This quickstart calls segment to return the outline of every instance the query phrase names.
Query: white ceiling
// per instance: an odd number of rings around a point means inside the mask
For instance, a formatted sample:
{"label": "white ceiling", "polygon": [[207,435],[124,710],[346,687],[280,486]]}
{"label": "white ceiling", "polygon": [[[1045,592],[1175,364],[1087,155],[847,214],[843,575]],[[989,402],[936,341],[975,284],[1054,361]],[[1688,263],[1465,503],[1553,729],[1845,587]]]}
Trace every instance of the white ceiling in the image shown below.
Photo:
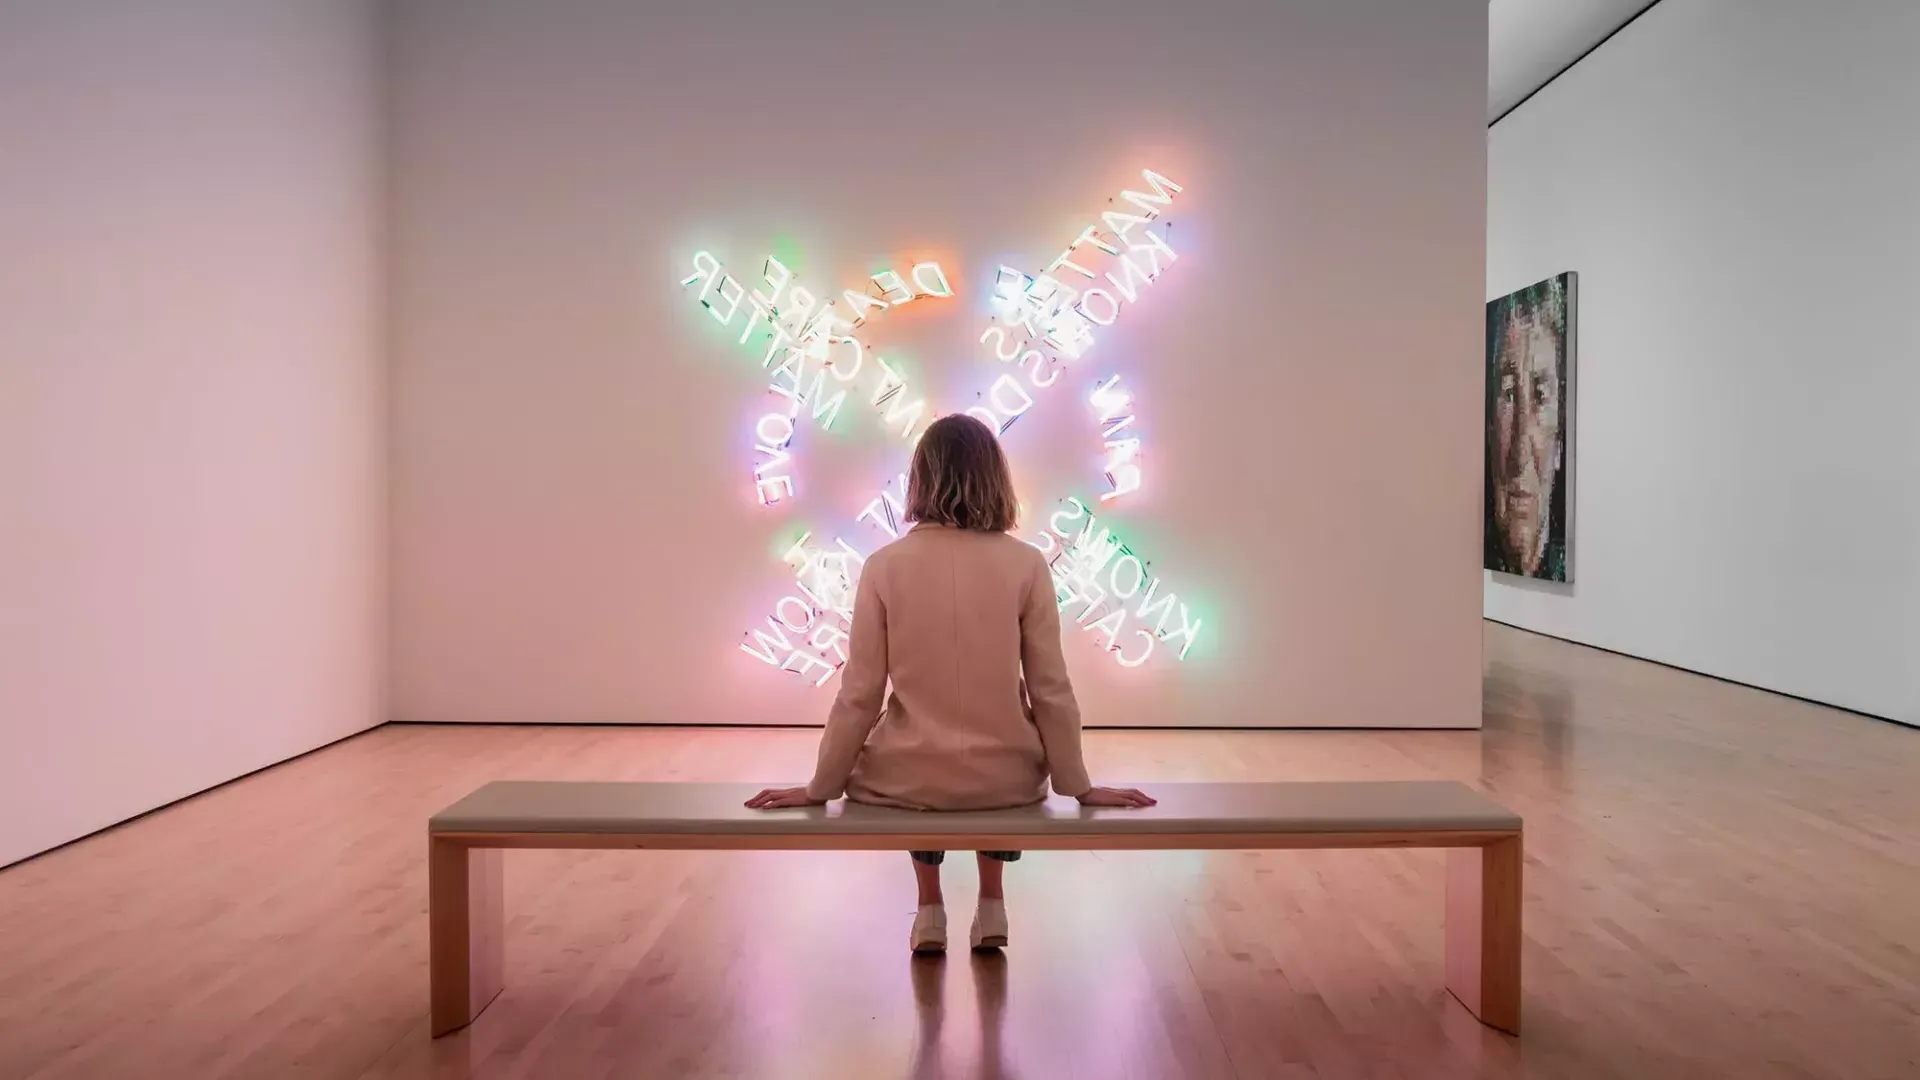
{"label": "white ceiling", "polygon": [[1489,0],[1489,123],[1498,118],[1656,0]]}

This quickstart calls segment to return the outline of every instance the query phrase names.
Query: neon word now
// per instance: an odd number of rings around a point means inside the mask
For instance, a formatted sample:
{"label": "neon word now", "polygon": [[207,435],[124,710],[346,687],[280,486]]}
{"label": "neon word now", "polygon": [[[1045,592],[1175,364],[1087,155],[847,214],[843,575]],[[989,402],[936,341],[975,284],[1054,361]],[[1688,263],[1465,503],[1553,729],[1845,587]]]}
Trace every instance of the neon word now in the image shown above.
{"label": "neon word now", "polygon": [[765,622],[766,628],[749,630],[750,642],[741,642],[740,649],[768,664],[812,682],[815,687],[823,685],[847,663],[846,643],[850,637],[854,591],[864,557],[837,537],[833,548],[810,546],[811,533],[805,533],[789,549],[782,559],[795,567],[797,595],[782,596]]}
{"label": "neon word now", "polygon": [[[835,298],[818,296],[795,280],[792,271],[772,255],[766,258],[759,287],[751,289],[704,249],[692,256],[692,272],[680,280],[683,287],[699,286],[694,298],[725,328],[746,311],[737,342],[747,344],[758,332],[767,338],[761,367],[772,369],[768,392],[787,399],[785,410],[768,412],[755,421],[753,481],[761,505],[770,505],[795,496],[792,443],[802,409],[809,406],[812,421],[830,430],[846,400],[847,388],[865,368],[867,346],[850,331],[866,322],[870,313],[904,305],[922,297],[951,298],[952,287],[938,262],[916,262],[905,276],[890,268],[870,277],[869,293],[843,289],[841,298],[854,308],[850,319],[834,312]],[[874,383],[869,399],[887,429],[899,424],[899,435],[910,442],[926,412],[926,399],[912,397],[905,376],[876,354]]]}
{"label": "neon word now", "polygon": [[[1152,170],[1141,170],[1150,191],[1123,190],[1117,197],[1138,212],[1103,211],[1100,224],[1089,224],[1041,274],[1034,276],[1004,265],[998,268],[991,303],[996,321],[982,332],[978,342],[990,345],[997,361],[1016,364],[1034,389],[1049,387],[1059,378],[1055,367],[1082,357],[1094,344],[1096,328],[1114,325],[1126,305],[1133,304],[1179,256],[1166,240],[1164,224],[1158,233],[1153,227],[1183,186]],[[1097,280],[1096,271],[1085,264],[1096,260],[1081,249],[1112,255],[1115,264],[1104,275],[1107,287],[1076,288],[1064,279],[1068,272]],[[989,420],[989,425],[1002,431],[1009,421]]]}
{"label": "neon word now", "polygon": [[1141,470],[1136,460],[1141,440],[1136,435],[1115,438],[1134,424],[1130,395],[1120,386],[1121,376],[1115,374],[1098,386],[1091,395],[1090,401],[1099,419],[1105,454],[1104,475],[1112,489],[1099,497],[1105,502],[1137,490],[1141,482]]}
{"label": "neon word now", "polygon": [[[1105,526],[1099,526],[1083,501],[1070,497],[1064,500],[1068,508],[1054,513],[1033,545],[1049,556],[1058,604],[1063,615],[1076,606],[1080,609],[1073,621],[1089,632],[1105,632],[1104,646],[1123,667],[1143,665],[1158,643],[1180,642],[1177,658],[1184,661],[1203,625],[1165,584],[1164,579],[1150,575],[1147,564]],[[1137,625],[1129,626],[1130,616]]]}
{"label": "neon word now", "polygon": [[[867,556],[837,535],[829,546],[814,545],[809,531],[788,548],[781,560],[795,568],[796,594],[782,597],[765,621],[766,628],[747,631],[751,642],[739,646],[745,652],[778,669],[809,679],[816,686],[824,685],[847,661],[846,644],[850,636],[855,587]],[[869,521],[893,540],[905,531],[906,474],[901,473],[856,515],[855,521]]]}

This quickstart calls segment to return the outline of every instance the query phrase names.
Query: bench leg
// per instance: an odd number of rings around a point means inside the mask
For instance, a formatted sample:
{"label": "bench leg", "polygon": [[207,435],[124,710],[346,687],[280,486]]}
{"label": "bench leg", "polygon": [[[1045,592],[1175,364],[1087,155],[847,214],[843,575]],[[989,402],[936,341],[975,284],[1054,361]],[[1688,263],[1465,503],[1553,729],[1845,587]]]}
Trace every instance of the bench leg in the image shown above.
{"label": "bench leg", "polygon": [[1521,992],[1521,961],[1522,839],[1518,835],[1483,847],[1453,848],[1448,851],[1445,924],[1445,970],[1448,989],[1484,1024],[1517,1035],[1520,1030]]}
{"label": "bench leg", "polygon": [[430,839],[429,886],[431,1033],[436,1038],[469,1025],[502,990],[504,961],[501,862],[500,849],[472,848],[442,840]]}

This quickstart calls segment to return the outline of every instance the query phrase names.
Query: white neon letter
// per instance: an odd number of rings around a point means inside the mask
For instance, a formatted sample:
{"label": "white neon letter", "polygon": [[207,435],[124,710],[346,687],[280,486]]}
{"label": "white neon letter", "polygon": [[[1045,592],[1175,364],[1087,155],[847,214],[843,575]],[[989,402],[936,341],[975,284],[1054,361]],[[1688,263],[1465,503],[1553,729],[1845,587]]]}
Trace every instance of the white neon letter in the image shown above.
{"label": "white neon letter", "polygon": [[[744,642],[739,645],[742,650],[773,666],[780,666],[783,656],[792,650],[792,645],[781,627],[771,616],[766,621],[772,635],[757,629],[749,632],[761,648],[756,648]],[[778,651],[773,647],[778,646]]]}
{"label": "white neon letter", "polygon": [[[752,334],[757,323],[765,321],[777,336],[781,332],[774,322],[771,311],[763,306],[757,297],[750,295],[745,299],[750,309],[744,323],[737,342],[744,345]],[[772,348],[768,353],[768,359],[772,354]],[[763,359],[763,366],[767,363]]]}
{"label": "white neon letter", "polygon": [[886,310],[889,306],[885,300],[849,290],[843,290],[843,296],[854,310],[850,326],[857,327],[863,325],[867,318],[867,309]]}
{"label": "white neon letter", "polygon": [[792,454],[784,448],[762,445],[758,445],[755,449],[760,452],[767,454],[768,458],[754,467],[754,474],[756,478],[763,477],[766,473],[779,469],[783,470],[784,466],[791,461]]}
{"label": "white neon letter", "polygon": [[[952,297],[953,291],[944,272],[938,263],[930,261],[915,264],[911,272],[912,280],[924,295],[937,298]],[[938,285],[931,284],[923,277],[923,273],[930,271]]]}
{"label": "white neon letter", "polygon": [[[823,685],[838,669],[822,660],[797,649],[790,654],[782,665],[782,669],[805,677],[809,666],[816,666],[822,669],[820,677],[811,683],[817,687]],[[802,661],[801,666],[797,668],[790,666],[796,660]]]}
{"label": "white neon letter", "polygon": [[1122,376],[1116,374],[1095,389],[1089,399],[1103,424],[1110,422],[1123,410],[1127,408],[1130,402],[1130,396],[1126,390],[1117,388]]}
{"label": "white neon letter", "polygon": [[1138,299],[1138,287],[1153,284],[1153,275],[1142,271],[1129,256],[1123,255],[1119,261],[1123,277],[1117,277],[1110,271],[1105,275],[1107,279],[1127,302],[1132,303]]}
{"label": "white neon letter", "polygon": [[1133,204],[1150,219],[1158,216],[1160,211],[1156,208],[1171,205],[1172,194],[1185,190],[1182,186],[1151,170],[1143,169],[1142,176],[1153,189],[1154,194],[1150,195],[1132,190],[1122,190],[1121,198]]}
{"label": "white neon letter", "polygon": [[1158,611],[1159,619],[1151,623],[1156,631],[1163,630],[1177,599],[1176,594],[1169,592],[1156,603],[1155,599],[1161,579],[1155,578],[1148,583],[1147,592],[1135,609],[1135,615],[1143,622],[1149,622],[1154,614]]}
{"label": "white neon letter", "polygon": [[774,307],[780,320],[793,336],[803,336],[813,316],[816,301],[810,291],[795,283],[788,291],[786,303]]}
{"label": "white neon letter", "polygon": [[1100,496],[1101,502],[1109,501],[1137,490],[1141,486],[1142,472],[1139,466],[1130,464],[1109,465],[1106,474],[1109,483],[1113,485],[1113,490]]}
{"label": "white neon letter", "polygon": [[839,382],[850,382],[855,378],[863,366],[864,356],[864,349],[859,339],[849,336],[826,339],[828,345],[848,344],[852,346],[853,364],[849,367],[843,367],[839,356],[827,362],[827,366]]}
{"label": "white neon letter", "polygon": [[[999,326],[989,326],[982,334],[979,341],[986,344],[990,335],[996,338],[994,346],[995,356],[1002,362],[1013,361],[1020,353],[1020,343],[1012,340],[1003,328]],[[1003,351],[1001,346],[1011,343],[1013,347],[1011,352]]]}
{"label": "white neon letter", "polygon": [[[720,306],[707,300],[710,314],[723,325],[729,325],[746,293],[746,288],[729,275],[722,273],[715,291],[716,298],[728,301],[728,305],[724,316],[720,314]],[[732,295],[728,296],[728,285],[733,287]]]}
{"label": "white neon letter", "polygon": [[1147,250],[1150,263],[1148,278],[1156,278],[1162,271],[1160,255],[1164,253],[1169,264],[1176,261],[1179,257],[1178,253],[1172,249],[1161,235],[1148,229],[1143,231],[1149,243],[1135,245],[1129,238],[1128,243],[1129,252]]}
{"label": "white neon letter", "polygon": [[1187,607],[1182,603],[1179,612],[1180,629],[1162,633],[1162,638],[1169,641],[1182,637],[1186,643],[1181,647],[1178,657],[1184,661],[1195,640],[1196,635],[1202,624],[1198,618],[1188,622]]}
{"label": "white neon letter", "polygon": [[693,273],[679,281],[684,288],[696,281],[704,281],[696,298],[703,299],[714,280],[715,275],[721,272],[721,265],[708,251],[700,250],[692,256]]}
{"label": "white neon letter", "polygon": [[[1108,584],[1112,595],[1118,600],[1130,599],[1138,593],[1145,580],[1145,569],[1138,557],[1130,553],[1124,553],[1112,563],[1109,573]],[[1132,569],[1132,580],[1130,586],[1123,588],[1121,582],[1121,567],[1130,564]]]}
{"label": "white neon letter", "polygon": [[881,289],[881,297],[888,305],[899,306],[915,299],[915,293],[895,270],[887,269],[878,274],[872,275],[871,279],[875,285]]}
{"label": "white neon letter", "polygon": [[1116,649],[1116,659],[1123,667],[1137,667],[1144,663],[1152,653],[1156,639],[1153,634],[1145,630],[1136,630],[1134,634],[1145,640],[1145,646],[1136,658],[1130,659],[1122,652]]}
{"label": "white neon letter", "polygon": [[[780,413],[767,413],[756,422],[755,434],[766,447],[783,448],[790,444],[795,432],[794,425],[791,418]],[[772,438],[765,434],[767,421],[774,421],[776,425],[775,430],[778,434],[784,424],[784,432]]]}
{"label": "white neon letter", "polygon": [[856,520],[871,520],[892,537],[898,538],[899,534],[894,514],[887,501],[881,497],[876,497],[856,516]]}
{"label": "white neon letter", "polygon": [[1132,229],[1149,225],[1153,218],[1116,211],[1102,211],[1102,218],[1108,229],[1123,243],[1131,247],[1130,234]]}
{"label": "white neon letter", "polygon": [[1117,637],[1124,624],[1126,613],[1123,609],[1116,609],[1106,616],[1084,628],[1089,631],[1097,631],[1104,630],[1107,634],[1107,640],[1105,646],[1106,651],[1114,651]]}
{"label": "white neon letter", "polygon": [[1051,517],[1049,523],[1050,530],[1058,535],[1064,540],[1068,538],[1068,531],[1061,525],[1063,518],[1069,522],[1078,520],[1086,515],[1087,511],[1086,505],[1076,498],[1069,497],[1063,501],[1072,505],[1074,511],[1057,511]]}
{"label": "white neon letter", "polygon": [[[776,604],[775,616],[786,629],[799,633],[804,633],[812,628],[814,620],[814,613],[812,608],[798,597],[784,596]],[[792,603],[801,611],[803,618],[800,622],[793,621],[784,614],[787,603]]]}
{"label": "white neon letter", "polygon": [[[1035,401],[1010,374],[1002,374],[992,385],[988,392],[988,399],[993,408],[999,412],[1007,414],[1010,422],[1032,407]],[[1002,400],[1003,391],[1017,396],[1017,407]]]}
{"label": "white neon letter", "polygon": [[814,631],[809,642],[824,655],[829,648],[838,656],[841,664],[847,663],[848,656],[842,643],[849,640],[849,635],[839,628],[828,624],[823,624]]}
{"label": "white neon letter", "polygon": [[782,292],[792,279],[792,272],[774,256],[768,255],[765,261],[763,276],[768,289],[767,293],[763,295],[756,291],[752,296],[765,310],[776,310],[781,306],[779,300]]}
{"label": "white neon letter", "polygon": [[[1104,289],[1093,288],[1086,291],[1081,297],[1075,308],[1086,318],[1099,325],[1106,326],[1114,323],[1120,310],[1120,303],[1113,295]],[[1096,296],[1102,298],[1109,308],[1104,318],[1089,310],[1088,305]]]}
{"label": "white neon letter", "polygon": [[908,404],[902,394],[893,400],[887,407],[882,417],[882,425],[890,425],[898,421],[902,424],[901,433],[903,437],[911,435],[914,424],[922,417],[926,407],[926,402],[923,398]]}
{"label": "white neon letter", "polygon": [[784,494],[790,498],[794,493],[791,474],[783,475],[756,480],[756,488],[762,505],[770,505],[779,500],[781,495],[771,490],[776,487],[784,487]]}
{"label": "white neon letter", "polygon": [[1021,359],[1022,365],[1032,363],[1032,369],[1029,373],[1029,377],[1034,386],[1041,388],[1050,386],[1059,379],[1059,370],[1053,370],[1047,378],[1041,378],[1041,372],[1048,367],[1048,360],[1039,350],[1030,350]]}

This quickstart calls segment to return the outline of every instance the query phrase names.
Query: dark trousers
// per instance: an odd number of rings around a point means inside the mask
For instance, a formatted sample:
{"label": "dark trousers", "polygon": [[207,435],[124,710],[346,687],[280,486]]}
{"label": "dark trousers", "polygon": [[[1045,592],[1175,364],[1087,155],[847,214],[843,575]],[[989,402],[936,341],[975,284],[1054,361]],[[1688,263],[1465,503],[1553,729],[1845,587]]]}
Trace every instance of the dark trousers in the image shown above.
{"label": "dark trousers", "polygon": [[[915,851],[910,853],[914,860],[925,864],[937,866],[942,865],[946,853],[938,851]],[[1019,861],[1021,852],[981,852],[980,854],[988,858],[1003,862]]]}

